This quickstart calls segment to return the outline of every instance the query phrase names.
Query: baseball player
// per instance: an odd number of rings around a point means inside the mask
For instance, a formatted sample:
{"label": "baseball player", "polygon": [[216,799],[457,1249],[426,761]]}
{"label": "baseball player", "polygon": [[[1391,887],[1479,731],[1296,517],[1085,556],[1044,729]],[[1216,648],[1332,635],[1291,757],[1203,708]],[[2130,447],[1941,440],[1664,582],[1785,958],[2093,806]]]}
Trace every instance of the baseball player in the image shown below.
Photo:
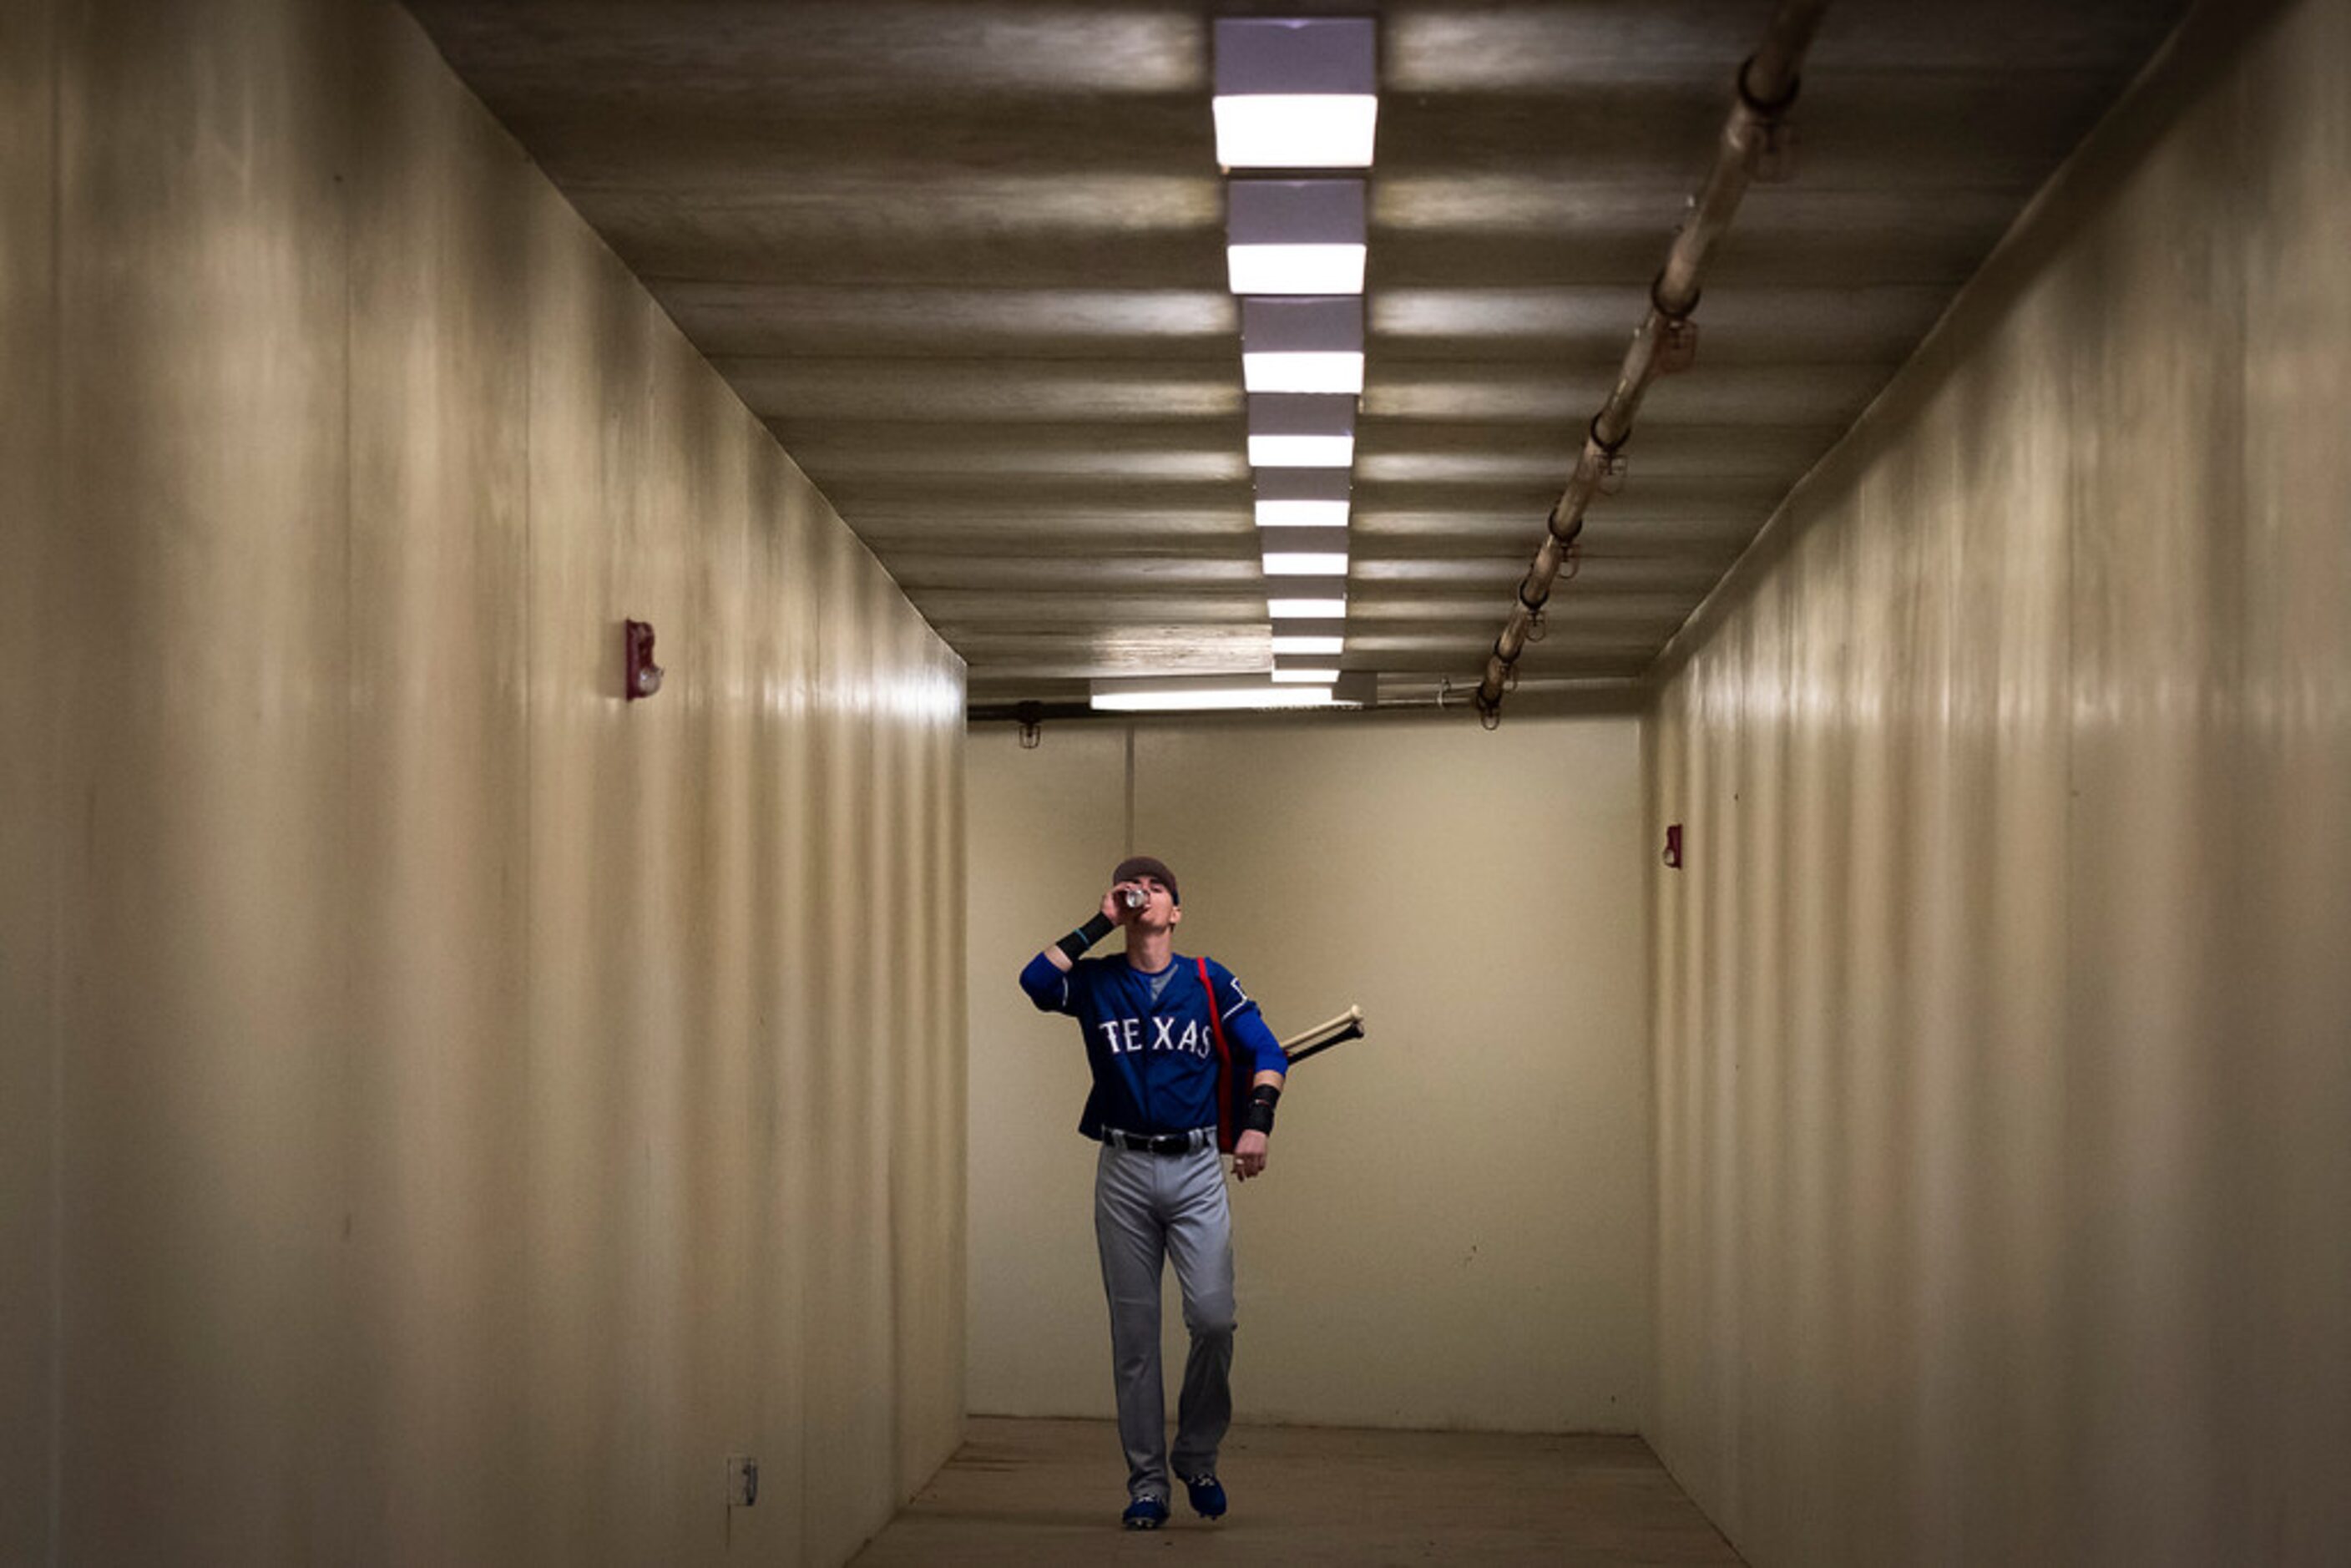
{"label": "baseball player", "polygon": [[[1253,1001],[1220,964],[1174,953],[1171,934],[1183,916],[1176,876],[1160,860],[1140,855],[1120,862],[1097,915],[1026,965],[1019,983],[1040,1010],[1071,1014],[1081,1023],[1092,1082],[1079,1130],[1101,1143],[1094,1191],[1097,1241],[1111,1317],[1119,1430],[1129,1470],[1125,1528],[1153,1531],[1168,1518],[1170,1454],[1165,1440],[1160,1346],[1162,1258],[1174,1259],[1190,1340],[1172,1458],[1195,1511],[1212,1520],[1227,1512],[1227,1495],[1215,1472],[1220,1442],[1231,1419],[1229,1379],[1235,1315],[1230,1214],[1219,1151],[1232,1153],[1234,1176],[1242,1181],[1262,1173],[1288,1061]],[[1115,958],[1085,958],[1085,951],[1119,925],[1126,929],[1126,953]]]}

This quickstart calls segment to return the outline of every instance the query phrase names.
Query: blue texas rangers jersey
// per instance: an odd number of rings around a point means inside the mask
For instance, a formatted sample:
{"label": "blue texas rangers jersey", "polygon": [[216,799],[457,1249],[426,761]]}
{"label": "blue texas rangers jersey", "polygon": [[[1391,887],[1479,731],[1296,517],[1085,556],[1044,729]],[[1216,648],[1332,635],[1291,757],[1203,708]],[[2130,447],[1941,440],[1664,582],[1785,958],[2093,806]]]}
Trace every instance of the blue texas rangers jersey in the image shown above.
{"label": "blue texas rangers jersey", "polygon": [[[1093,1081],[1079,1129],[1095,1138],[1105,1126],[1139,1134],[1174,1133],[1217,1125],[1227,1148],[1237,1134],[1238,1103],[1257,1071],[1286,1071],[1288,1061],[1257,1008],[1228,970],[1213,961],[1175,955],[1168,969],[1147,975],[1132,967],[1124,956],[1080,958],[1065,975],[1041,952],[1023,969],[1021,986],[1040,1010],[1073,1015],[1082,1026]],[[1217,1024],[1221,1024],[1224,1050],[1220,1051]],[[1204,962],[1209,990],[1200,983]]]}

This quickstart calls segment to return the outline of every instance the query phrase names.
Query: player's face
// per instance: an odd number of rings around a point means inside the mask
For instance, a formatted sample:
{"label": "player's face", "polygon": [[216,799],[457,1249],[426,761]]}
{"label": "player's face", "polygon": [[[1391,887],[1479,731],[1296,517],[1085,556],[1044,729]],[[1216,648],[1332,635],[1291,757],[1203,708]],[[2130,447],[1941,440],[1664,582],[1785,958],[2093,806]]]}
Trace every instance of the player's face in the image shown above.
{"label": "player's face", "polygon": [[1144,890],[1149,899],[1135,914],[1136,924],[1172,926],[1181,919],[1181,910],[1165,886],[1155,878],[1146,874],[1135,880],[1134,885]]}

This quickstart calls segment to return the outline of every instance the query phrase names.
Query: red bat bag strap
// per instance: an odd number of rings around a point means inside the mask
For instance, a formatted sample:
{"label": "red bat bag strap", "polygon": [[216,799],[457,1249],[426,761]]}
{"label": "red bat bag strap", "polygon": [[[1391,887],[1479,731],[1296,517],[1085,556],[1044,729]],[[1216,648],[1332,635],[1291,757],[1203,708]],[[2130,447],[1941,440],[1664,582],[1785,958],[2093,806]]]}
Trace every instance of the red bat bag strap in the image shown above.
{"label": "red bat bag strap", "polygon": [[1207,959],[1201,956],[1196,962],[1219,1061],[1217,1103],[1218,1114],[1218,1143],[1221,1152],[1231,1153],[1237,1139],[1239,1122],[1238,1107],[1239,1092],[1230,1048],[1222,1026],[1217,999],[1208,975]]}

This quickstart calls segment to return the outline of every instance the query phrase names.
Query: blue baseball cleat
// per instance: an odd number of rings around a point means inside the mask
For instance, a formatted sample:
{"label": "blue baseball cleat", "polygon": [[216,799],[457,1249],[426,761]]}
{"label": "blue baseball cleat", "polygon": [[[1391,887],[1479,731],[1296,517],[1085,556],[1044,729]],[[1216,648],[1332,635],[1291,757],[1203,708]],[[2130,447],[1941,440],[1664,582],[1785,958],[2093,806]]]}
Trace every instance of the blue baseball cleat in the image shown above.
{"label": "blue baseball cleat", "polygon": [[1156,1530],[1169,1516],[1168,1506],[1165,1500],[1153,1497],[1145,1496],[1133,1499],[1122,1516],[1124,1528],[1131,1531]]}
{"label": "blue baseball cleat", "polygon": [[1224,1489],[1214,1472],[1202,1472],[1197,1475],[1186,1478],[1185,1482],[1190,1504],[1196,1513],[1207,1519],[1221,1518],[1228,1511],[1228,1499]]}

